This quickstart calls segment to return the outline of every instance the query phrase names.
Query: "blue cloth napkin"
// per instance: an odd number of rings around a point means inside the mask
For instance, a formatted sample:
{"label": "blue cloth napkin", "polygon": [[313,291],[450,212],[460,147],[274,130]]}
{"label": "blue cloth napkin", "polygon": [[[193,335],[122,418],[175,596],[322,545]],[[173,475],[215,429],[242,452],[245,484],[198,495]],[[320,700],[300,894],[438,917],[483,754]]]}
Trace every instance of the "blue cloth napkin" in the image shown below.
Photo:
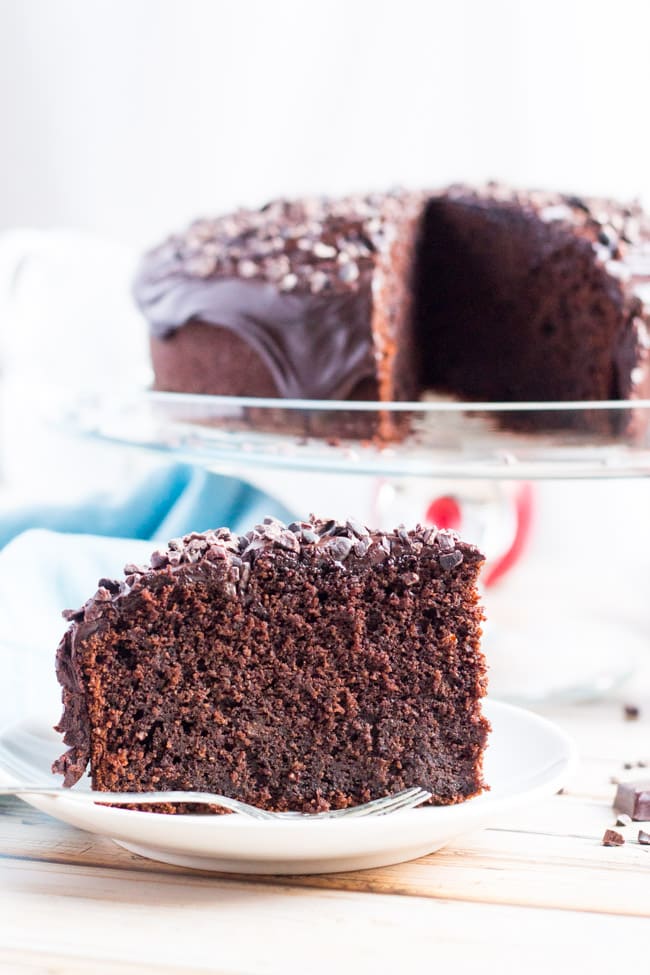
{"label": "blue cloth napkin", "polygon": [[237,531],[248,529],[268,514],[289,521],[293,516],[277,501],[241,480],[216,474],[184,464],[173,464],[156,470],[121,494],[95,495],[84,504],[73,507],[42,505],[4,511],[0,510],[0,548],[21,532],[37,527],[62,532],[164,541],[190,532],[225,526]]}
{"label": "blue cloth napkin", "polygon": [[246,530],[269,515],[290,521],[293,515],[274,499],[239,480],[180,464],[159,469],[118,496],[97,496],[76,507],[40,506],[0,512],[0,605],[0,727],[30,714],[52,722],[58,718],[60,691],[54,677],[54,652],[66,625],[60,616],[64,608],[77,608],[95,591],[99,577],[121,577],[125,562],[145,563],[156,545],[195,530],[227,526],[236,531]]}

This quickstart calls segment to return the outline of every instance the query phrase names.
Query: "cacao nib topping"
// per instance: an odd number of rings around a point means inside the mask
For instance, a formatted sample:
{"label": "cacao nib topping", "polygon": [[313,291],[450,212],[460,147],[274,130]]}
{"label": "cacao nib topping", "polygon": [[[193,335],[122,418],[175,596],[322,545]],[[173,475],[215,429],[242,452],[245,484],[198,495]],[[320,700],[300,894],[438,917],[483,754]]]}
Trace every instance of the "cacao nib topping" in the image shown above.
{"label": "cacao nib topping", "polygon": [[363,558],[369,550],[371,543],[370,536],[359,539],[353,544],[352,549],[353,554],[358,558]]}
{"label": "cacao nib topping", "polygon": [[456,536],[452,533],[445,530],[437,532],[437,541],[442,552],[451,552],[455,549],[456,541]]}
{"label": "cacao nib topping", "polygon": [[160,568],[168,564],[169,564],[169,557],[167,553],[157,550],[152,553],[151,558],[151,567],[154,569]]}
{"label": "cacao nib topping", "polygon": [[323,548],[336,562],[342,562],[346,559],[353,547],[353,542],[348,538],[341,536],[330,539],[326,542]]}
{"label": "cacao nib topping", "polygon": [[111,595],[115,595],[119,592],[120,588],[120,584],[114,580],[109,579],[105,578],[101,578],[98,582],[98,587],[109,591]]}
{"label": "cacao nib topping", "polygon": [[371,266],[373,253],[391,241],[384,228],[384,221],[400,211],[404,194],[397,192],[367,196],[350,196],[340,199],[318,198],[292,201],[275,199],[259,210],[242,209],[225,216],[194,221],[184,233],[171,236],[156,251],[158,258],[172,262],[176,269],[191,278],[206,279],[221,277],[235,277],[277,284],[283,291],[301,293],[338,292],[357,288],[360,277]]}
{"label": "cacao nib topping", "polygon": [[446,570],[450,570],[455,568],[463,562],[463,553],[456,549],[455,551],[441,554],[439,560],[440,567]]}
{"label": "cacao nib topping", "polygon": [[[251,565],[258,557],[295,559],[315,557],[343,566],[349,558],[367,559],[375,565],[413,553],[419,554],[425,546],[430,548],[444,571],[450,571],[462,563],[464,556],[459,546],[474,553],[475,558],[483,558],[472,546],[464,546],[453,532],[418,526],[410,532],[402,524],[393,532],[372,531],[354,519],[340,522],[311,515],[308,520],[292,522],[289,526],[271,516],[240,537],[224,528],[201,533],[195,532],[170,541],[165,549],[159,548],[152,553],[149,567],[126,564],[124,581],[100,579],[97,593],[79,610],[64,611],[64,617],[73,623],[97,623],[116,601],[138,588],[146,588],[153,576],[172,579],[175,572],[183,572],[199,579],[206,571],[220,573],[224,595],[230,599],[246,591],[251,576]],[[406,587],[417,584],[418,574],[406,569],[401,578]]]}
{"label": "cacao nib topping", "polygon": [[360,539],[364,539],[369,537],[370,533],[366,527],[357,521],[349,518],[346,522],[346,528]]}
{"label": "cacao nib topping", "polygon": [[[413,223],[421,209],[420,194],[398,192],[330,200],[274,201],[259,211],[245,210],[212,220],[200,220],[146,254],[134,283],[134,297],[148,321],[153,338],[164,342],[191,320],[232,331],[254,350],[267,367],[281,397],[346,398],[362,381],[376,378],[375,348],[367,324],[372,311],[374,270],[385,257],[399,228]],[[312,368],[316,348],[320,369]]]}

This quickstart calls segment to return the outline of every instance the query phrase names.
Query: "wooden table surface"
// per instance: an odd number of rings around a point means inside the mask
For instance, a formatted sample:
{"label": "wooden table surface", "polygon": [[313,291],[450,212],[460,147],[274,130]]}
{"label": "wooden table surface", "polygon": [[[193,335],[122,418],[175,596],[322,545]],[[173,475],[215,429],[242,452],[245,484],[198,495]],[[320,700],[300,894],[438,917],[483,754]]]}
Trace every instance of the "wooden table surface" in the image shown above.
{"label": "wooden table surface", "polygon": [[0,972],[21,973],[162,973],[201,972],[238,973],[429,972],[446,962],[456,971],[561,972],[588,965],[588,971],[614,972],[626,958],[636,972],[650,972],[650,848],[637,844],[638,824],[622,829],[628,840],[621,849],[601,846],[603,831],[614,823],[612,777],[643,776],[643,768],[626,772],[624,764],[650,760],[650,701],[643,703],[639,720],[624,720],[624,691],[616,701],[541,710],[575,736],[582,755],[578,770],[565,792],[503,818],[491,828],[474,832],[435,854],[401,865],[344,874],[293,878],[246,878],[194,872],[149,861],[124,851],[111,842],[60,823],[16,799],[0,803]]}

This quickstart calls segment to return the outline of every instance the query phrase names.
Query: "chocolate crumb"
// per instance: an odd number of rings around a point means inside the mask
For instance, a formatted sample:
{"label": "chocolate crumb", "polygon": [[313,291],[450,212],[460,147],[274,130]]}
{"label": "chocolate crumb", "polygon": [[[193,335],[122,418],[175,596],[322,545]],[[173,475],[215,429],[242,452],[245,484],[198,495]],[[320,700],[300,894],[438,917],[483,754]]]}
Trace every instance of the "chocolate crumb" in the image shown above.
{"label": "chocolate crumb", "polygon": [[608,847],[617,847],[625,844],[625,840],[621,833],[612,829],[607,829],[604,834],[602,840],[602,845]]}
{"label": "chocolate crumb", "polygon": [[625,720],[632,721],[637,720],[640,716],[640,710],[638,706],[630,704],[625,704],[623,708],[624,716]]}
{"label": "chocolate crumb", "polygon": [[628,814],[622,813],[617,817],[615,825],[624,827],[632,825],[632,819]]}
{"label": "chocolate crumb", "polygon": [[643,830],[639,830],[638,835],[638,844],[646,846],[650,846],[650,833]]}

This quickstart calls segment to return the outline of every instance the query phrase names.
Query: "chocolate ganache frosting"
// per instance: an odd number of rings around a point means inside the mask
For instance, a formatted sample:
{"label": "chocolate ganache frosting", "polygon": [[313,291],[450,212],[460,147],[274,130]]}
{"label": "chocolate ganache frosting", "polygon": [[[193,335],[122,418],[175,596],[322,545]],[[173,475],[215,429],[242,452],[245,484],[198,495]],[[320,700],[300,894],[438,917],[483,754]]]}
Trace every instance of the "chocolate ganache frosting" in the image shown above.
{"label": "chocolate ganache frosting", "polygon": [[409,196],[397,193],[329,200],[274,201],[260,210],[243,210],[217,219],[196,221],[182,234],[174,235],[145,256],[135,281],[134,294],[155,338],[164,339],[192,320],[232,330],[259,354],[272,376],[281,398],[344,399],[364,380],[375,377],[376,359],[370,323],[374,294],[378,291],[394,237],[394,222],[409,210]]}

